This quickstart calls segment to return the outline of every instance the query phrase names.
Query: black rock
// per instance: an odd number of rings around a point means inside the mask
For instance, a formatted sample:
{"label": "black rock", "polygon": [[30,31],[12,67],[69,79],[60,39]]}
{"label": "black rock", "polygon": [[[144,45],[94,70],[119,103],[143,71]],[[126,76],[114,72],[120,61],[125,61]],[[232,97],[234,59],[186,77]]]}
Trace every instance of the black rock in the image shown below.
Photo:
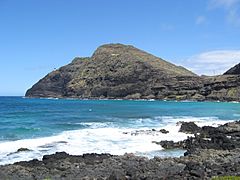
{"label": "black rock", "polygon": [[[211,179],[212,176],[221,175],[230,175],[235,176],[240,175],[240,149],[234,149],[229,151],[208,149],[197,149],[194,153],[184,157],[178,158],[162,158],[156,157],[152,159],[145,158],[132,155],[116,156],[103,156],[105,159],[99,163],[98,159],[103,155],[99,154],[87,154],[84,159],[83,156],[73,156],[61,153],[62,154],[49,155],[46,159],[56,159],[46,164],[42,161],[35,160],[33,161],[17,163],[12,165],[0,166],[0,175],[1,179],[5,179],[24,180],[28,179],[30,180],[34,179],[38,180],[47,179],[122,179]],[[92,163],[86,164],[84,160],[90,158],[92,159]]]}
{"label": "black rock", "polygon": [[27,151],[31,151],[27,148],[20,148],[17,150],[17,154],[19,152]]}
{"label": "black rock", "polygon": [[194,137],[189,137],[185,140],[177,142],[170,141],[166,141],[154,142],[155,143],[161,145],[163,148],[168,149],[180,148],[185,149],[188,151],[184,154],[185,156],[193,153],[198,149],[207,149],[226,150],[230,150],[238,148],[240,148],[240,121],[235,121],[237,122],[233,122],[227,123],[218,127],[205,126],[201,128],[192,122],[186,122],[188,123],[183,122],[181,127],[180,130],[182,132],[194,134]]}
{"label": "black rock", "polygon": [[202,129],[201,136],[205,137],[208,138],[206,137],[211,137],[212,135],[221,134],[222,132],[219,128],[208,126],[203,126]]}
{"label": "black rock", "polygon": [[163,148],[168,149],[183,148],[184,144],[183,146],[183,142],[179,141],[181,142],[167,141],[161,141],[159,142],[154,142],[157,144],[161,145]]}
{"label": "black rock", "polygon": [[201,128],[197,126],[194,122],[181,122],[181,126],[179,132],[182,132],[191,134],[195,134],[201,132]]}
{"label": "black rock", "polygon": [[231,122],[218,127],[214,127],[206,126],[202,128],[201,132],[193,137],[188,137],[186,140],[178,142],[168,141],[154,142],[168,149],[173,148],[183,148],[187,149],[186,155],[179,158],[165,158],[155,157],[152,159],[136,156],[132,154],[126,154],[122,156],[113,156],[109,154],[86,154],[79,156],[73,156],[63,152],[44,156],[42,161],[35,160],[20,162],[10,165],[0,166],[0,179],[28,180],[57,179],[210,179],[214,176],[240,176],[240,146],[239,139],[234,135],[238,134],[239,122]]}
{"label": "black rock", "polygon": [[116,171],[115,169],[107,179],[108,180],[126,180],[127,179],[125,173],[122,171],[116,169]]}
{"label": "black rock", "polygon": [[236,65],[224,73],[224,75],[240,75],[240,63]]}
{"label": "black rock", "polygon": [[164,129],[160,129],[159,131],[164,134],[166,134],[170,132]]}

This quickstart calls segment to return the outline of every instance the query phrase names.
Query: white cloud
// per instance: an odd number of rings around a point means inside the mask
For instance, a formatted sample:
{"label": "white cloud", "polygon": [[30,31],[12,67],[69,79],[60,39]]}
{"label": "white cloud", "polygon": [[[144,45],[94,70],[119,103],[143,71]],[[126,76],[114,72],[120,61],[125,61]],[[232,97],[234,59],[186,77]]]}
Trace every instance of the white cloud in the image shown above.
{"label": "white cloud", "polygon": [[240,62],[240,50],[217,50],[219,51],[214,51],[204,52],[193,56],[187,59],[182,65],[186,67],[196,73],[200,75],[216,75],[221,74]]}
{"label": "white cloud", "polygon": [[206,23],[206,19],[205,16],[198,16],[196,19],[195,23],[198,25],[200,25]]}
{"label": "white cloud", "polygon": [[225,10],[226,14],[226,18],[230,23],[235,25],[240,26],[240,0],[209,0],[209,9],[213,10],[214,9],[219,8],[223,8]]}
{"label": "white cloud", "polygon": [[237,4],[237,2],[238,4],[240,0],[210,0],[209,5],[210,8],[219,8],[217,7],[231,8]]}

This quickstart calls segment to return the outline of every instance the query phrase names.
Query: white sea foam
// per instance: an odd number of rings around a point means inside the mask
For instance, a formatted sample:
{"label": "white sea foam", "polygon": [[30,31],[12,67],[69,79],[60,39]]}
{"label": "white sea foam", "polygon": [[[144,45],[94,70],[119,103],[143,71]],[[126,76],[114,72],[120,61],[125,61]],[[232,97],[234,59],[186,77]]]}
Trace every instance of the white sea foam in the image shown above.
{"label": "white sea foam", "polygon": [[112,127],[113,125],[113,123],[111,122],[103,122],[105,123],[97,122],[84,122],[80,123],[74,123],[77,124],[82,125],[92,129],[101,128],[108,127]]}
{"label": "white sea foam", "polygon": [[[88,128],[79,130],[67,131],[61,133],[55,136],[33,139],[27,139],[0,143],[0,165],[13,163],[18,161],[29,160],[36,158],[41,159],[43,155],[63,151],[73,155],[80,155],[86,153],[109,153],[117,155],[121,155],[125,153],[134,153],[151,157],[151,152],[157,154],[155,153],[162,150],[161,146],[151,142],[154,141],[168,140],[179,141],[187,138],[190,135],[178,132],[180,125],[176,122],[183,121],[195,121],[199,126],[210,125],[214,125],[216,126],[220,124],[226,123],[226,121],[221,121],[214,117],[175,117],[166,116],[162,117],[155,117],[154,119],[146,118],[139,119],[135,121],[138,128],[121,128],[115,127],[110,123],[83,123],[83,125],[88,125]],[[163,134],[157,131],[150,133],[140,133],[136,136],[133,132],[141,130],[148,130],[154,127],[157,130],[164,128],[170,132],[167,134]],[[31,150],[23,152],[15,153],[20,148],[27,148]],[[149,127],[142,128],[141,124],[152,124]]]}

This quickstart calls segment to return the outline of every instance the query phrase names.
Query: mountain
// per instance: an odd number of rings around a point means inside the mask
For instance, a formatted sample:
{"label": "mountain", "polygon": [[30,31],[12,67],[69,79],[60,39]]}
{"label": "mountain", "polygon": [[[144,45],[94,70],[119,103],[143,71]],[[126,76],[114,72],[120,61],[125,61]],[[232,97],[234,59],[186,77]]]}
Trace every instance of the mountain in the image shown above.
{"label": "mountain", "polygon": [[240,63],[236,65],[224,73],[224,75],[240,75]]}
{"label": "mountain", "polygon": [[179,100],[193,99],[194,100],[230,100],[239,101],[240,90],[239,87],[240,85],[239,76],[231,76],[200,77],[188,70],[180,66],[175,65],[132,46],[120,44],[107,44],[101,46],[93,53],[92,57],[80,58],[75,58],[71,63],[52,72],[47,75],[26,92],[26,97],[45,97],[68,98],[80,98],[97,99],[101,98],[116,99],[156,99]]}

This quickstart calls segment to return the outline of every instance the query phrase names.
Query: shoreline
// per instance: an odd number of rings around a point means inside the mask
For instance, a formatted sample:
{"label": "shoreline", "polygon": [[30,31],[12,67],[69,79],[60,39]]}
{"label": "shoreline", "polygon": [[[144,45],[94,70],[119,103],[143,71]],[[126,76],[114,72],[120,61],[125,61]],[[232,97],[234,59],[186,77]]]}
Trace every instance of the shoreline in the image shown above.
{"label": "shoreline", "polygon": [[188,99],[184,100],[168,99],[135,99],[116,98],[77,98],[59,97],[35,97],[21,96],[17,96],[25,99],[40,99],[57,100],[81,100],[83,101],[92,100],[109,101],[107,100],[120,101],[151,101],[149,102],[154,101],[171,102],[206,102],[223,103],[240,103],[240,101],[230,101],[212,100],[198,100]]}
{"label": "shoreline", "polygon": [[0,166],[0,177],[8,179],[42,179],[46,178],[55,179],[92,179],[96,178],[103,179],[139,179],[143,178],[156,179],[174,178],[179,179],[187,178],[192,179],[210,179],[216,176],[240,176],[240,121],[234,121],[215,127],[206,126],[202,127],[198,127],[195,123],[191,122],[182,123],[180,130],[181,132],[190,133],[194,132],[195,136],[191,137],[179,142],[173,143],[171,141],[157,142],[163,146],[165,145],[165,149],[183,148],[187,150],[184,156],[177,158],[161,158],[157,157],[150,159],[132,154],[126,154],[121,156],[106,154],[86,154],[79,156],[69,155],[63,152],[59,152],[51,155],[45,155],[42,161],[35,160],[19,162],[9,165]]}
{"label": "shoreline", "polygon": [[[63,151],[72,155],[81,155],[87,153],[109,153],[113,155],[122,155],[125,153],[133,153],[137,155],[153,158],[154,156],[167,157],[179,157],[185,153],[182,151],[176,151],[168,152],[164,151],[162,147],[152,142],[156,142],[166,140],[177,142],[185,139],[189,136],[194,136],[179,131],[181,124],[180,122],[186,122],[193,121],[197,123],[200,127],[205,126],[214,126],[223,124],[228,122],[232,122],[232,120],[222,120],[212,117],[201,117],[183,116],[171,117],[173,116],[160,117],[156,116],[155,118],[142,118],[134,120],[136,127],[119,127],[113,126],[107,123],[92,123],[84,122],[80,124],[88,127],[85,129],[67,130],[53,135],[41,137],[20,139],[16,141],[9,141],[0,143],[1,148],[0,151],[0,165],[10,164],[21,161],[27,161],[36,158],[40,160],[43,156]],[[30,150],[28,151],[22,151],[18,152],[18,150],[23,148]],[[152,124],[149,127],[145,124]]]}

